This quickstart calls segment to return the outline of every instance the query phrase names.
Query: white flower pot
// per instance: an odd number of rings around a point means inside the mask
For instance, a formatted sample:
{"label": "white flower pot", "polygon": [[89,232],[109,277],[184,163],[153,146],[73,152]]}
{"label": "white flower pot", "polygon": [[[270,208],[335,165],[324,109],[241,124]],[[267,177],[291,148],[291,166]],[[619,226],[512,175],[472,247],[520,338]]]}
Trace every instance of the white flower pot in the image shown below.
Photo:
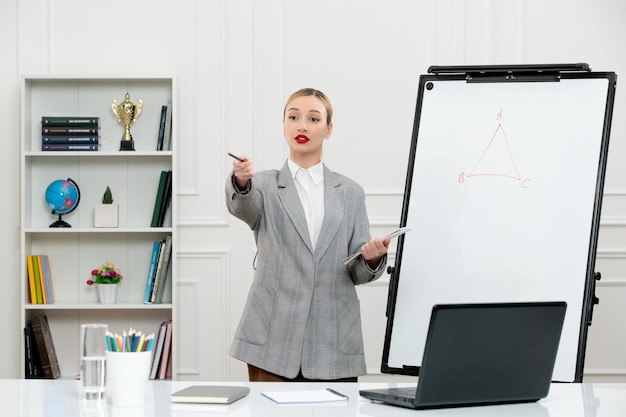
{"label": "white flower pot", "polygon": [[94,226],[97,228],[115,228],[119,226],[119,204],[96,204],[94,210]]}
{"label": "white flower pot", "polygon": [[99,300],[101,304],[114,304],[116,301],[117,292],[119,284],[99,284],[95,283],[96,287],[98,291]]}

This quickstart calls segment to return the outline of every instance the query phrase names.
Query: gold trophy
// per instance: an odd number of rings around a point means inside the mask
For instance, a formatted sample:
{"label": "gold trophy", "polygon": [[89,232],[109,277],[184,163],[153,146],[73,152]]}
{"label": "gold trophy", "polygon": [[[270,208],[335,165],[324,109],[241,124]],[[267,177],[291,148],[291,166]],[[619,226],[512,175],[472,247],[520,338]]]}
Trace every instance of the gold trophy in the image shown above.
{"label": "gold trophy", "polygon": [[140,100],[135,104],[131,102],[129,93],[126,93],[125,97],[125,101],[120,104],[119,105],[115,99],[112,102],[111,107],[113,112],[117,117],[119,122],[124,124],[125,131],[120,142],[120,151],[134,151],[134,142],[130,130],[130,125],[135,121],[142,111],[143,105],[142,100]]}

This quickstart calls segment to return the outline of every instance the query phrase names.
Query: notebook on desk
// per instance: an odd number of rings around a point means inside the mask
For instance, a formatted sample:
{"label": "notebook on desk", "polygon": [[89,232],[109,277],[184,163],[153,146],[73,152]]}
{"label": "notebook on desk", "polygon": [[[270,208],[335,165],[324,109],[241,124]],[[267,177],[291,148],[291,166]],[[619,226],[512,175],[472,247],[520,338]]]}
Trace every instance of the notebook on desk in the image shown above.
{"label": "notebook on desk", "polygon": [[533,402],[545,397],[549,391],[566,309],[566,302],[535,302],[523,303],[455,304],[433,306],[416,389],[394,388],[376,390],[361,390],[360,395],[371,400],[404,407],[418,409],[528,402]]}
{"label": "notebook on desk", "polygon": [[171,402],[178,403],[213,404],[230,404],[244,397],[250,392],[250,388],[246,386],[225,386],[203,385],[192,385],[171,394]]}

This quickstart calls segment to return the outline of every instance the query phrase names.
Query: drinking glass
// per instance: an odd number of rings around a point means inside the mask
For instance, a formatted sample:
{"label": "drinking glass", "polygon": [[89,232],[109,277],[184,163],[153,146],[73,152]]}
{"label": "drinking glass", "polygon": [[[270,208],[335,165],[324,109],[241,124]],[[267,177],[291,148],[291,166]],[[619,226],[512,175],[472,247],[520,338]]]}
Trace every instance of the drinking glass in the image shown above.
{"label": "drinking glass", "polygon": [[100,400],[104,398],[105,384],[105,366],[106,336],[108,329],[107,324],[90,323],[81,325],[80,370],[80,377],[85,400]]}

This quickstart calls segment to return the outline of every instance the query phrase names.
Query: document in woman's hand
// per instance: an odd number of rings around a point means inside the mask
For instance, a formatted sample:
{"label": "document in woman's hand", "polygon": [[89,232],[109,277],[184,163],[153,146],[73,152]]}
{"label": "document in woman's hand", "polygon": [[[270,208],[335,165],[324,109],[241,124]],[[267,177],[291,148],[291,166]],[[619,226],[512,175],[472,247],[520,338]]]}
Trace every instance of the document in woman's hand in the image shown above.
{"label": "document in woman's hand", "polygon": [[[388,238],[392,239],[405,233],[411,230],[411,227],[406,226],[398,229],[389,234],[381,239],[383,241]],[[361,255],[360,251],[351,255],[343,260],[344,264],[346,264],[346,265],[356,258]]]}

